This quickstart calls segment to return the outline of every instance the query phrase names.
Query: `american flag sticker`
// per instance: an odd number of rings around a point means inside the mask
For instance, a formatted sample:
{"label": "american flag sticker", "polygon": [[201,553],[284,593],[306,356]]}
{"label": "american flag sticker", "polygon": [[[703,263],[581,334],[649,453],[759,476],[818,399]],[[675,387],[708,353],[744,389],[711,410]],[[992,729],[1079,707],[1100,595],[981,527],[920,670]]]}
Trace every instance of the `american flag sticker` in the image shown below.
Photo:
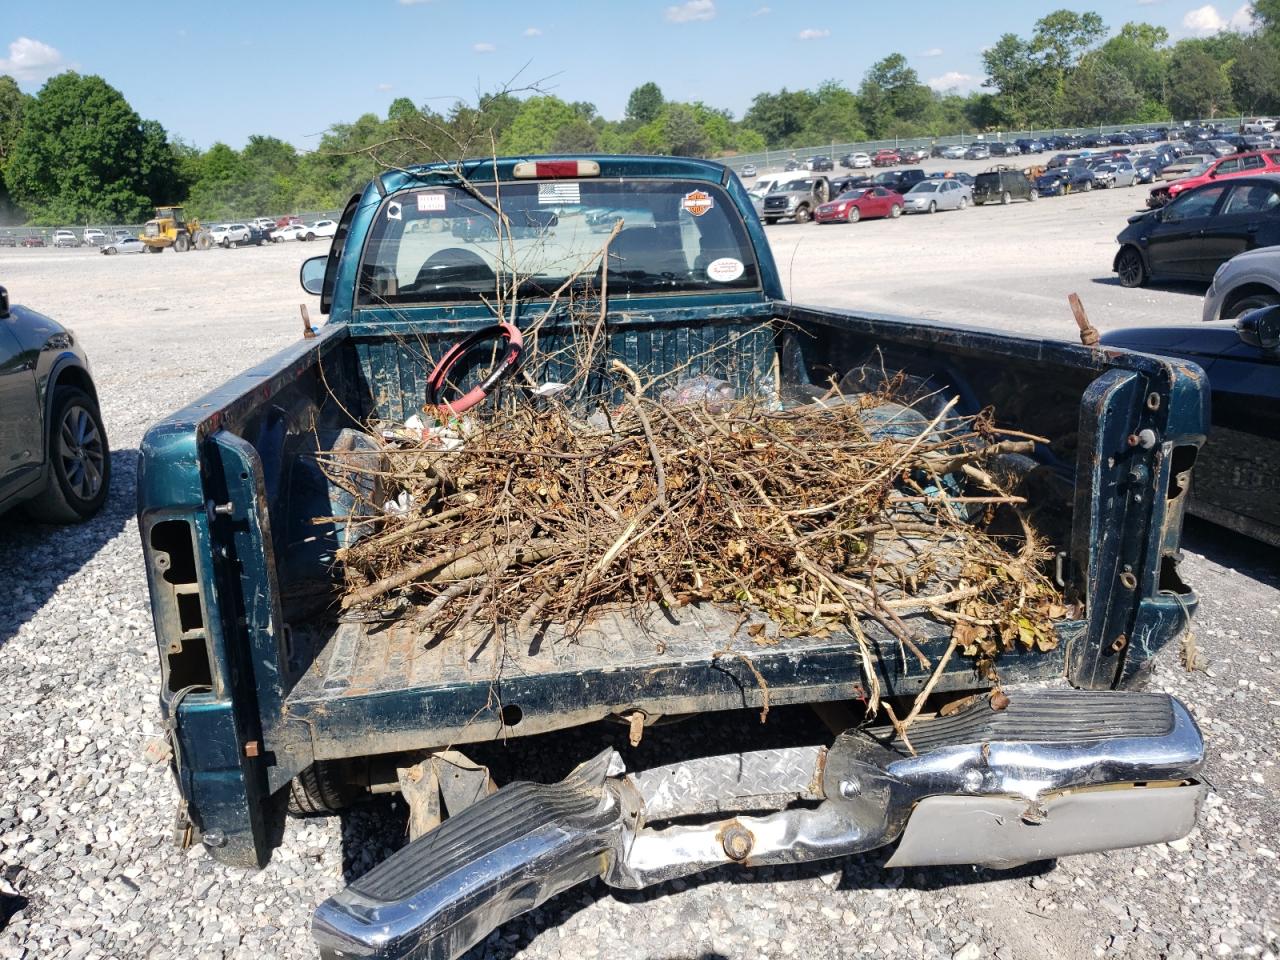
{"label": "american flag sticker", "polygon": [[543,204],[568,204],[575,205],[580,204],[580,191],[578,182],[560,182],[556,183],[544,183],[538,185],[538,203]]}

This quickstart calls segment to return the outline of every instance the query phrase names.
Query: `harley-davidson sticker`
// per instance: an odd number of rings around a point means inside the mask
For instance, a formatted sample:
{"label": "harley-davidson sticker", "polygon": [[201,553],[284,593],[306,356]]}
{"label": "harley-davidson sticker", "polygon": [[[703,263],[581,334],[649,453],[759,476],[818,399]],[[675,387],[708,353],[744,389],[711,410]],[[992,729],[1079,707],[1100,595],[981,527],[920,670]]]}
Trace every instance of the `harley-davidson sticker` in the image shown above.
{"label": "harley-davidson sticker", "polygon": [[696,217],[701,216],[712,209],[714,205],[714,201],[711,195],[701,190],[693,190],[682,197],[681,208]]}

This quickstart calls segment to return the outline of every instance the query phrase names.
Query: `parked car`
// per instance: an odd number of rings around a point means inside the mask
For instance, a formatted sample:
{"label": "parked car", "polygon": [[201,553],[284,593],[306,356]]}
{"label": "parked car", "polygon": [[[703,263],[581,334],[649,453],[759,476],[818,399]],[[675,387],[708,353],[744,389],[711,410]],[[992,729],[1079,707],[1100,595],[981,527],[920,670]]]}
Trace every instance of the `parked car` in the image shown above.
{"label": "parked car", "polygon": [[1119,160],[1099,164],[1092,169],[1096,178],[1101,185],[1108,187],[1132,187],[1137,181],[1138,175],[1136,170],[1132,164],[1124,160]]}
{"label": "parked car", "polygon": [[883,167],[896,165],[901,162],[901,157],[899,153],[896,149],[884,148],[877,151],[872,158],[872,165],[876,167]]}
{"label": "parked car", "polygon": [[1196,458],[1187,513],[1280,548],[1280,498],[1263,492],[1280,489],[1280,306],[1268,306],[1245,313],[1238,319],[1191,326],[1144,327],[1107,332],[1101,339],[1106,345],[1195,362],[1206,373],[1211,391],[1211,426],[1206,443]]}
{"label": "parked car", "polygon": [[868,169],[873,167],[871,156],[864,152],[856,152],[848,155],[847,169]]}
{"label": "parked car", "polygon": [[940,156],[943,159],[953,160],[964,159],[966,155],[966,148],[962,145],[950,145],[941,149]]}
{"label": "parked car", "polygon": [[789,172],[798,171],[803,169],[803,164],[799,160],[792,158],[787,161],[784,167],[785,172]]}
{"label": "parked car", "polygon": [[23,503],[28,513],[47,522],[67,523],[85,520],[97,513],[108,495],[111,469],[110,451],[86,354],[74,333],[50,318],[25,307],[10,304],[7,291],[0,286],[0,449],[0,513]]}
{"label": "parked car", "polygon": [[984,160],[991,158],[991,152],[989,146],[984,143],[973,143],[963,152],[963,158],[971,160]]}
{"label": "parked car", "polygon": [[1261,175],[1210,183],[1185,192],[1164,207],[1131,217],[1129,225],[1116,237],[1120,246],[1112,264],[1122,286],[1138,287],[1153,279],[1211,280],[1220,265],[1246,250],[1280,244],[1280,175]]}
{"label": "parked car", "polygon": [[758,170],[755,164],[749,163],[744,165],[741,171],[741,176],[744,178],[754,177],[758,175]]}
{"label": "parked car", "polygon": [[246,223],[249,233],[249,239],[245,242],[249,245],[260,246],[270,241],[269,231],[261,227],[255,222]]}
{"label": "parked car", "polygon": [[1007,143],[1000,141],[992,141],[987,144],[991,157],[1021,156],[1022,152],[1021,148],[1015,143]]}
{"label": "parked car", "polygon": [[302,224],[304,221],[299,217],[295,215],[288,215],[277,218],[274,225],[278,228],[282,228],[294,224]]}
{"label": "parked car", "polygon": [[902,163],[918,163],[928,159],[929,155],[928,151],[922,148],[911,148],[900,153]]}
{"label": "parked car", "polygon": [[234,248],[248,241],[249,237],[248,225],[216,224],[210,228],[210,236],[213,244],[226,248]]}
{"label": "parked car", "polygon": [[778,184],[763,200],[763,219],[766,224],[776,224],[780,219],[791,218],[797,223],[809,222],[817,206],[828,201],[832,197],[830,181],[825,177],[809,176]]}
{"label": "parked car", "polygon": [[52,239],[52,246],[56,248],[75,248],[81,246],[81,240],[74,232],[68,229],[60,229],[54,231]]}
{"label": "parked car", "polygon": [[824,156],[813,156],[809,161],[807,165],[808,169],[815,172],[833,171],[834,167],[834,163],[832,159]]}
{"label": "parked car", "polygon": [[1022,154],[1037,154],[1042,152],[1046,149],[1046,145],[1043,140],[1036,138],[1022,138],[1015,141]]}
{"label": "parked car", "polygon": [[138,237],[126,236],[121,238],[117,238],[101,246],[101,254],[108,255],[143,253],[147,252],[147,247]]}
{"label": "parked car", "polygon": [[40,235],[36,234],[30,234],[22,238],[21,242],[21,246],[27,248],[42,247],[46,246],[44,238]]}
{"label": "parked car", "polygon": [[1237,318],[1246,312],[1266,306],[1280,305],[1280,247],[1259,247],[1237,255],[1219,267],[1205,296],[1202,311],[1202,320],[1207,322]]}
{"label": "parked car", "polygon": [[1201,148],[1211,153],[1216,157],[1227,157],[1239,152],[1235,143],[1220,139],[1215,138],[1206,141],[1201,144]]}
{"label": "parked car", "polygon": [[273,227],[268,233],[268,238],[273,242],[283,242],[287,240],[300,240],[307,229],[305,223],[292,223],[286,225]]}
{"label": "parked car", "polygon": [[1111,145],[1124,146],[1130,146],[1138,142],[1134,136],[1126,132],[1119,132],[1110,135],[1107,139]]}
{"label": "parked car", "polygon": [[972,189],[974,182],[974,176],[964,171],[936,171],[927,175],[929,179],[953,179]]}
{"label": "parked car", "polygon": [[83,242],[87,245],[100,247],[108,241],[107,236],[103,230],[89,227],[85,229],[82,234]]}
{"label": "parked car", "polygon": [[982,172],[976,176],[972,192],[975,204],[999,203],[1007,204],[1016,199],[1034,201],[1039,194],[1036,188],[1021,171],[1007,169]]}
{"label": "parked car", "polygon": [[853,224],[861,219],[882,217],[897,218],[903,213],[905,202],[902,195],[882,187],[854,188],[842,194],[834,200],[819,205],[815,210],[814,219],[816,223],[848,222]]}
{"label": "parked car", "polygon": [[1247,134],[1263,134],[1272,132],[1276,129],[1277,121],[1273,119],[1265,117],[1261,117],[1253,120],[1246,121],[1243,125],[1243,132]]}
{"label": "parked car", "polygon": [[954,179],[930,179],[915,183],[904,196],[906,211],[914,213],[934,213],[940,210],[965,209],[972,201],[972,192],[970,188]]}
{"label": "parked car", "polygon": [[248,226],[257,228],[265,233],[275,226],[275,222],[272,218],[266,217],[258,217],[248,221]]}
{"label": "parked car", "polygon": [[1226,179],[1268,173],[1280,173],[1280,152],[1271,151],[1232,155],[1212,161],[1203,170],[1156,188],[1152,192],[1153,197],[1149,201],[1149,206],[1160,206],[1189,189],[1193,189],[1206,183]]}
{"label": "parked car", "polygon": [[1204,172],[1218,158],[1207,154],[1182,154],[1175,161],[1165,166],[1161,173],[1161,179],[1167,181],[1177,180],[1190,176],[1197,176]]}
{"label": "parked car", "polygon": [[17,244],[17,240],[12,233],[8,231],[4,231],[3,233],[0,233],[0,247],[5,247],[16,248]]}
{"label": "parked car", "polygon": [[331,238],[335,236],[337,228],[337,222],[329,219],[321,219],[306,227],[298,239],[310,241],[322,238]]}

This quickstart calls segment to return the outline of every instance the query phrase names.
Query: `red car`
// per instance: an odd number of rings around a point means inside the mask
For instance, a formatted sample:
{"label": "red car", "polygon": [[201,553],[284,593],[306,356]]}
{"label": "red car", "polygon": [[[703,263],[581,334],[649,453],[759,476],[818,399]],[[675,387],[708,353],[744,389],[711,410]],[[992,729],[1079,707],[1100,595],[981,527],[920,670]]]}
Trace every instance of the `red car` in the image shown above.
{"label": "red car", "polygon": [[35,235],[28,235],[21,240],[21,245],[24,247],[45,247],[46,245],[44,240],[41,236]]}
{"label": "red car", "polygon": [[901,162],[901,156],[896,149],[888,148],[877,150],[872,159],[873,166],[880,167],[896,165]]}
{"label": "red car", "polygon": [[275,223],[275,228],[279,229],[287,227],[294,224],[302,224],[304,221],[299,217],[295,215],[286,215],[277,219]]}
{"label": "red car", "polygon": [[860,187],[845,191],[833,200],[818,206],[813,217],[817,223],[841,222],[854,223],[865,217],[900,217],[905,206],[905,201],[901,194],[883,187]]}
{"label": "red car", "polygon": [[1159,198],[1166,203],[1185,191],[1212,181],[1239,176],[1262,174],[1280,174],[1280,151],[1263,151],[1231,155],[1212,161],[1204,172],[1196,176],[1185,177],[1154,189],[1153,194],[1164,193],[1168,196]]}
{"label": "red car", "polygon": [[919,163],[929,158],[929,152],[920,148],[914,148],[902,152],[900,155],[901,162],[906,163]]}

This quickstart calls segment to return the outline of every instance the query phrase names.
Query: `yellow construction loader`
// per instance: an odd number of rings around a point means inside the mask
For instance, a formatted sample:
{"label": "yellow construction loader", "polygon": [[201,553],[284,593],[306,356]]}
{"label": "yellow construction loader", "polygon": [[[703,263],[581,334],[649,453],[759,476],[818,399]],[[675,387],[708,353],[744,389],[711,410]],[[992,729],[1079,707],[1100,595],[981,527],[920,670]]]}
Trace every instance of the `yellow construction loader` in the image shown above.
{"label": "yellow construction loader", "polygon": [[180,253],[190,249],[207,250],[212,244],[212,239],[208,231],[202,228],[198,220],[186,220],[182,206],[155,207],[156,217],[145,224],[140,240],[144,243],[150,253],[160,253],[168,246]]}

